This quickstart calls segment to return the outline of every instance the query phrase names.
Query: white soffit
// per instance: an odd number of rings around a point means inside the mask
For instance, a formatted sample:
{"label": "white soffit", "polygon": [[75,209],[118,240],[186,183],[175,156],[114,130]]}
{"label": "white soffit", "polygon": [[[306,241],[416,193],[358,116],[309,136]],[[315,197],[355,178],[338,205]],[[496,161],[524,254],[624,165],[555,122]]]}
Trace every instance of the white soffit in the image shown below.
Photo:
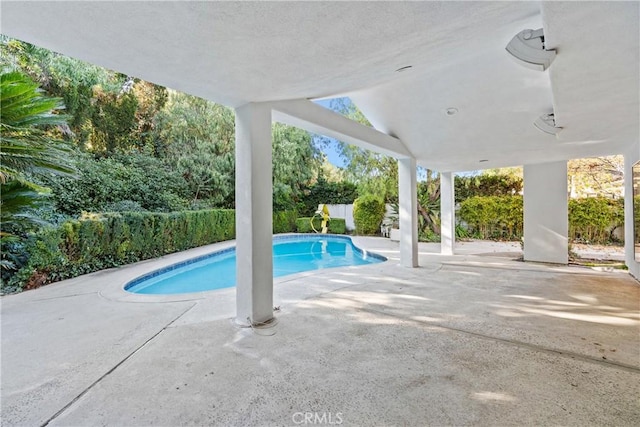
{"label": "white soffit", "polygon": [[[623,152],[639,140],[639,2],[178,2],[58,2],[2,1],[2,33],[62,53],[234,107],[245,103],[349,95],[379,130],[400,139],[422,165],[445,171],[534,163]],[[557,57],[547,72],[532,71],[517,64],[504,49],[511,38],[524,28],[543,28],[548,48],[557,48]],[[555,110],[558,125],[564,128],[556,137],[538,131],[532,124],[539,116]],[[457,108],[457,114],[446,115],[447,108]],[[401,73],[394,70],[409,65],[413,67]]]}

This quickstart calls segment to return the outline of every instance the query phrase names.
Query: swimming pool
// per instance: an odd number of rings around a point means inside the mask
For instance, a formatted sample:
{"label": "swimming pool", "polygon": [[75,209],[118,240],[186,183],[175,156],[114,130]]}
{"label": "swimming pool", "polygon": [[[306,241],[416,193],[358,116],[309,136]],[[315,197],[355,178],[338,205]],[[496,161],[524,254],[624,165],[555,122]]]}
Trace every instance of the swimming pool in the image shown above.
{"label": "swimming pool", "polygon": [[[350,237],[333,235],[286,235],[273,237],[273,276],[277,277],[314,270],[376,263],[386,261],[385,257],[365,251],[355,246]],[[233,287],[236,282],[236,257],[235,248],[229,248],[166,267],[141,276],[126,284],[124,290],[138,294],[173,294],[197,292]]]}

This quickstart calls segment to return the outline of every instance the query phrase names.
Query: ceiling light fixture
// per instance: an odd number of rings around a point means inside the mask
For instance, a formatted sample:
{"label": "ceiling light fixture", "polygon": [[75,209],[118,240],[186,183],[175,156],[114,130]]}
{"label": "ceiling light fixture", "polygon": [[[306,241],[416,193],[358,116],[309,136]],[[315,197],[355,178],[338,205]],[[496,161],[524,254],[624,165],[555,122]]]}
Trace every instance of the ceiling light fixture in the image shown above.
{"label": "ceiling light fixture", "polygon": [[408,70],[412,68],[412,65],[408,65],[397,69],[397,70],[394,71],[398,72],[403,72]]}
{"label": "ceiling light fixture", "polygon": [[529,29],[525,29],[512,38],[505,49],[522,65],[535,70],[544,71],[548,68],[553,61],[556,55],[556,50],[545,50],[545,38],[543,33],[543,29],[533,30]]}
{"label": "ceiling light fixture", "polygon": [[548,113],[541,116],[532,124],[541,131],[551,135],[557,135],[562,129],[562,127],[557,127],[556,125],[554,113]]}
{"label": "ceiling light fixture", "polygon": [[458,113],[458,109],[454,107],[451,107],[446,109],[446,113],[448,116],[452,116]]}

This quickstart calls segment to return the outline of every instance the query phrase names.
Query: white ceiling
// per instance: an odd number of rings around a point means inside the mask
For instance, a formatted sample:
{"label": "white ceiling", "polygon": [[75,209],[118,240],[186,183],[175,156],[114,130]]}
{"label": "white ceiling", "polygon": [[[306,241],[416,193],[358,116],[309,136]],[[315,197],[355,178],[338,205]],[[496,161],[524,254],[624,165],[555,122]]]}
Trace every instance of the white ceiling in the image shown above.
{"label": "white ceiling", "polygon": [[[639,2],[189,2],[2,2],[2,33],[115,70],[234,107],[251,102],[349,95],[378,129],[401,139],[422,165],[447,172],[620,153],[639,142],[640,55]],[[557,48],[557,57],[547,72],[537,72],[518,65],[503,48],[522,29],[544,27],[547,48]],[[557,138],[540,132],[532,124],[537,117],[555,109],[557,123],[564,128]],[[444,113],[449,106],[459,110],[453,117]],[[399,73],[394,70],[410,64],[412,69]]]}

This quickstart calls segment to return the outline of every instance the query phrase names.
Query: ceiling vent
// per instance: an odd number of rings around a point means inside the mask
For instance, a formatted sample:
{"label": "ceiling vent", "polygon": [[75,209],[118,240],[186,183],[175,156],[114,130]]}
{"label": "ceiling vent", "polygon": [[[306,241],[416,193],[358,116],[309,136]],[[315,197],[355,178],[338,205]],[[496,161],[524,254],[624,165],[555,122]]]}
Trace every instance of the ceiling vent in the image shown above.
{"label": "ceiling vent", "polygon": [[554,113],[548,113],[541,116],[534,122],[534,126],[541,131],[551,135],[556,135],[563,129],[560,127],[556,127],[555,118]]}
{"label": "ceiling vent", "polygon": [[523,66],[540,71],[545,71],[552,63],[556,55],[556,50],[545,50],[543,29],[533,30],[529,29],[525,29],[512,38],[505,49]]}

